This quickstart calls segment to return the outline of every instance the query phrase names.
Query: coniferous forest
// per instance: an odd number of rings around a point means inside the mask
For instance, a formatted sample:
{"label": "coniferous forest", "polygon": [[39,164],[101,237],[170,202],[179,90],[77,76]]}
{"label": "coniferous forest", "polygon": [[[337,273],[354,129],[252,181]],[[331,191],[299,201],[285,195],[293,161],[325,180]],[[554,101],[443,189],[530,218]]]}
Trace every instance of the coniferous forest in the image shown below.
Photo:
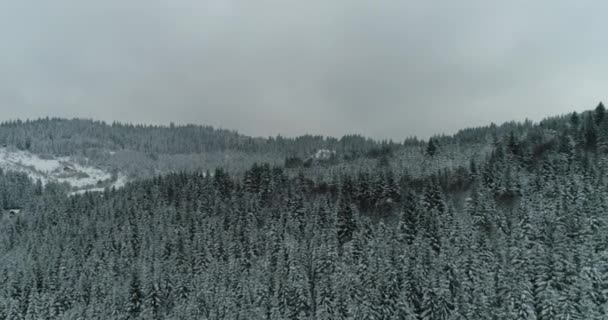
{"label": "coniferous forest", "polygon": [[453,135],[436,136],[426,141],[413,138],[401,142],[375,141],[356,136],[339,139],[317,137],[253,139],[234,132],[203,127],[143,127],[76,120],[45,119],[34,122],[11,122],[0,125],[0,142],[36,152],[68,156],[89,155],[104,149],[158,156],[212,152],[238,154],[268,161],[213,167],[206,163],[154,173],[128,173],[135,178],[122,188],[69,196],[64,186],[31,180],[23,173],[5,172],[0,173],[0,203],[5,211],[15,207],[20,210],[0,217],[0,319],[218,319],[243,320],[266,319],[365,320],[548,319],[608,319],[608,117],[602,103],[594,110],[549,118],[537,123],[511,123],[463,130]]}

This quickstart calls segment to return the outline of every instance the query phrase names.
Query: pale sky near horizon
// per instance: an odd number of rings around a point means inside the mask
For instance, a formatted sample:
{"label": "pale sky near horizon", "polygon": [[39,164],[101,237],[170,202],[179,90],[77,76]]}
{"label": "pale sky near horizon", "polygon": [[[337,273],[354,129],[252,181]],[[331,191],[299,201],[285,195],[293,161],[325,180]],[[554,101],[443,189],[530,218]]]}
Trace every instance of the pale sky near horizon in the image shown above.
{"label": "pale sky near horizon", "polygon": [[0,0],[0,120],[51,116],[92,118],[109,121],[166,124],[170,122],[207,124],[257,136],[315,134],[338,136],[354,132],[371,137],[401,139],[414,135],[425,137],[437,133],[452,133],[462,128],[523,119],[539,120],[544,117],[593,108],[607,97],[608,47],[605,36],[608,1],[495,1],[469,0],[445,2],[431,1],[363,0],[115,0],[93,1],[71,0],[38,1],[32,0]]}

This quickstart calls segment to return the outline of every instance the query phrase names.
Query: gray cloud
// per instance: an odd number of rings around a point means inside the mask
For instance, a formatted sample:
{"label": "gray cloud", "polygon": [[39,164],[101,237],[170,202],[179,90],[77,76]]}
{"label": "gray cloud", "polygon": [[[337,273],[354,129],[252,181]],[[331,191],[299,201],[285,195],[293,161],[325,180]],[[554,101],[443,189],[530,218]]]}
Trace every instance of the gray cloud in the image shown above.
{"label": "gray cloud", "polygon": [[0,119],[33,118],[44,116],[81,117],[151,123],[203,123],[237,130],[251,135],[296,135],[306,133],[337,135],[359,133],[375,137],[400,139],[412,135],[427,136],[434,133],[450,133],[462,127],[529,118],[537,120],[545,116],[589,108],[606,96],[607,46],[601,30],[605,30],[602,14],[608,4],[564,1],[511,1],[500,4],[488,1],[426,2],[378,0],[293,1],[289,0],[116,0],[94,1],[65,0],[45,1],[24,0],[0,4]]}

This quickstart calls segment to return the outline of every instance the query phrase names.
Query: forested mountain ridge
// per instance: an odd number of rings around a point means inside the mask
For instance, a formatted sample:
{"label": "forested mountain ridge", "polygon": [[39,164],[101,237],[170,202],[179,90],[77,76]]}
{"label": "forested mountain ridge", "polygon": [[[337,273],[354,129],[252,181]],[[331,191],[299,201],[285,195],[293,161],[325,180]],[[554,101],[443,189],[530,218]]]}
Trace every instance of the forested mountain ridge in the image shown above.
{"label": "forested mountain ridge", "polygon": [[[418,162],[419,158],[412,158],[424,153],[425,141],[409,138],[402,141],[377,141],[354,134],[337,138],[309,135],[292,138],[280,137],[256,138],[243,135],[233,131],[198,125],[138,125],[78,119],[45,118],[36,120],[20,120],[8,121],[0,124],[0,145],[37,155],[44,158],[69,157],[74,161],[94,165],[115,175],[122,173],[131,178],[151,177],[158,174],[183,171],[204,171],[222,167],[234,173],[241,173],[255,163],[262,163],[309,168],[319,164],[334,164],[344,162],[354,165],[361,161],[365,167],[369,161],[388,156],[395,156]],[[441,144],[457,144],[472,152],[487,145],[489,135],[515,129],[519,131],[532,127],[530,121],[523,124],[509,123],[499,126],[492,126],[464,130],[452,136],[435,136],[435,141]],[[321,150],[327,158],[316,158]],[[455,148],[445,148],[449,151],[460,152]]]}
{"label": "forested mountain ridge", "polygon": [[288,154],[289,162],[253,164],[238,174],[221,168],[208,172],[180,172],[134,181],[123,188],[70,196],[55,184],[37,185],[19,173],[0,174],[0,192],[7,201],[24,209],[22,214],[0,220],[0,319],[442,319],[606,319],[608,315],[608,180],[608,121],[601,103],[594,111],[547,119],[537,124],[526,122],[464,130],[452,136],[437,136],[425,142],[414,140],[371,148],[359,158],[340,157],[307,161],[304,155]]}
{"label": "forested mountain ridge", "polygon": [[[31,121],[10,121],[0,124],[0,144],[12,146],[38,154],[57,156],[83,156],[118,169],[124,169],[141,177],[142,173],[130,167],[122,168],[119,163],[137,161],[147,169],[143,176],[172,171],[201,169],[200,165],[196,167],[192,163],[204,163],[202,169],[213,169],[217,166],[245,168],[253,164],[249,159],[259,162],[283,162],[287,157],[294,156],[306,158],[323,149],[331,150],[347,157],[355,158],[370,152],[379,147],[380,143],[357,135],[350,135],[337,139],[328,137],[307,135],[294,138],[275,137],[257,138],[246,136],[233,131],[198,125],[172,125],[167,126],[137,125],[117,123],[108,124],[104,122],[82,119],[45,118]],[[171,162],[179,162],[172,166]]]}

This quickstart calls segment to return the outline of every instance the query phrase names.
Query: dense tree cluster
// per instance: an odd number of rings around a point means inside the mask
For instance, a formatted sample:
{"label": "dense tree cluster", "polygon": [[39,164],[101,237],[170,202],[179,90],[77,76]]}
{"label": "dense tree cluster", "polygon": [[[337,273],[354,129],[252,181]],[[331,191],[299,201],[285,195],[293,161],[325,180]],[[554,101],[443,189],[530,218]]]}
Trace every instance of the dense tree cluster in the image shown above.
{"label": "dense tree cluster", "polygon": [[[306,135],[293,138],[278,137],[258,138],[246,136],[233,131],[198,125],[177,125],[161,126],[114,123],[110,124],[100,121],[77,119],[46,118],[30,121],[10,121],[0,124],[0,146],[13,147],[45,156],[67,156],[136,178],[149,177],[159,173],[186,171],[212,170],[217,167],[227,168],[236,173],[241,173],[256,162],[265,162],[273,164],[284,164],[288,167],[299,168],[304,167],[308,168],[319,164],[334,165],[340,160],[354,161],[361,158],[376,158],[389,156],[396,150],[407,144],[412,145],[419,143],[416,139],[408,139],[404,144],[387,141],[380,142],[357,135],[346,135],[340,138]],[[332,158],[324,161],[316,161],[313,156],[320,150],[327,150],[333,153]]]}
{"label": "dense tree cluster", "polygon": [[[20,209],[33,198],[42,194],[43,188],[41,181],[32,182],[26,174],[17,172],[5,172],[0,169],[0,210]],[[2,215],[0,212],[0,218]]]}
{"label": "dense tree cluster", "polygon": [[130,183],[123,189],[69,196],[52,184],[44,188],[26,179],[0,177],[0,191],[7,200],[21,192],[29,196],[15,199],[24,210],[18,215],[0,223],[0,319],[408,319],[417,320],[472,319],[608,319],[608,182],[605,177],[608,163],[602,143],[607,137],[605,111],[598,107],[595,111],[549,119],[538,124],[515,124],[464,131],[467,136],[436,137],[434,154],[428,154],[428,145],[416,141],[414,150],[431,161],[446,161],[441,155],[457,153],[463,145],[490,141],[490,151],[470,159],[466,165],[446,166],[429,173],[412,175],[411,165],[395,155],[386,155],[386,165],[355,166],[347,162],[333,167],[301,170],[258,163],[239,176],[222,169],[211,172],[172,173]]}
{"label": "dense tree cluster", "polygon": [[347,135],[339,139],[329,137],[306,135],[293,138],[280,137],[256,138],[246,136],[234,131],[198,125],[172,125],[166,126],[140,125],[117,123],[108,124],[102,121],[75,119],[48,118],[24,121],[19,120],[0,123],[0,144],[15,146],[20,149],[42,154],[67,155],[81,154],[85,151],[92,149],[127,150],[142,152],[148,154],[189,154],[232,150],[250,153],[266,153],[295,154],[301,156],[307,156],[321,149],[337,150],[349,156],[358,156],[375,152],[383,147],[379,142],[356,135]]}

